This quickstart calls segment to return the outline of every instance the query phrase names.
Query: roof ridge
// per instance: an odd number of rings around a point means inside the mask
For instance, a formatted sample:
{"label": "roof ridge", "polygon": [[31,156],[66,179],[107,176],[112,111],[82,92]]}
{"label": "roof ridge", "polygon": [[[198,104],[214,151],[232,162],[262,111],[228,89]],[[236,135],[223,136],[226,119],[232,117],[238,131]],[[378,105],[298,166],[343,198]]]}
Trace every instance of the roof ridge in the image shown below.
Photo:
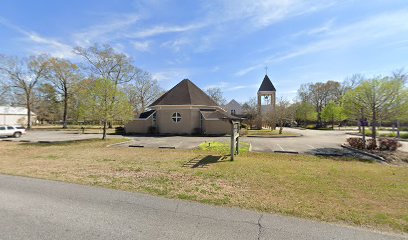
{"label": "roof ridge", "polygon": [[187,84],[187,89],[189,97],[189,101],[192,105],[192,99],[190,86],[192,82],[188,79],[185,79]]}

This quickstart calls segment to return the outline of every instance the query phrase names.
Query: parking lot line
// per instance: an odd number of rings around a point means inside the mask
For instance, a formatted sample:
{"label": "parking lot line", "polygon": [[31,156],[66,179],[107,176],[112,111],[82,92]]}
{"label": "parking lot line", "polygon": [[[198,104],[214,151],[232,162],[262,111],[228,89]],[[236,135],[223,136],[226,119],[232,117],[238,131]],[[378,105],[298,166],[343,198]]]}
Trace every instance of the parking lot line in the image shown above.
{"label": "parking lot line", "polygon": [[281,145],[277,144],[278,147],[283,151],[285,151],[282,147]]}
{"label": "parking lot line", "polygon": [[314,146],[306,144],[307,146],[313,149],[316,148]]}

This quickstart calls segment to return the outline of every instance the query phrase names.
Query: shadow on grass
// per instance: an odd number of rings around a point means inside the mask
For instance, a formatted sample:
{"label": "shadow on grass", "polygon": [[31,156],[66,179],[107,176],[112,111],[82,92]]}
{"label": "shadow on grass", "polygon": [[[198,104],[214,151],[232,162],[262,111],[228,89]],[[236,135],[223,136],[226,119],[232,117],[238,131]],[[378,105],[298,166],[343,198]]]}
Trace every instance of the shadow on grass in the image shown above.
{"label": "shadow on grass", "polygon": [[324,157],[335,160],[348,161],[356,161],[367,162],[371,163],[376,161],[377,160],[373,158],[356,152],[351,151],[347,149],[331,148],[315,148],[304,153]]}
{"label": "shadow on grass", "polygon": [[185,163],[182,167],[191,168],[207,168],[209,165],[221,162],[224,162],[229,161],[229,156],[227,155],[221,156],[209,155],[208,155],[203,157],[201,156],[192,159]]}

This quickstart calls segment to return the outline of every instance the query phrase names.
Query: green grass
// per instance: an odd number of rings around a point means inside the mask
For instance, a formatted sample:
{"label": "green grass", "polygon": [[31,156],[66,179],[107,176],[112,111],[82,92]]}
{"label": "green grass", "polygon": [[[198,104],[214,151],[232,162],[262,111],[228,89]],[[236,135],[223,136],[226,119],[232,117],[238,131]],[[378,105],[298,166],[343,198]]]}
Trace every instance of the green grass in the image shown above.
{"label": "green grass", "polygon": [[[216,142],[204,142],[199,145],[199,150],[214,152],[222,154],[230,154],[230,143]],[[249,151],[250,144],[245,142],[241,142],[240,141],[239,146],[240,153],[244,153]]]}
{"label": "green grass", "polygon": [[310,155],[291,155],[248,152],[237,156],[234,162],[229,160],[222,151],[192,150],[142,149],[115,147],[106,148],[107,144],[118,142],[117,138],[105,141],[96,140],[76,142],[69,144],[32,144],[12,142],[0,142],[0,173],[48,179],[158,195],[170,198],[182,199],[217,205],[243,208],[272,213],[277,213],[330,222],[335,222],[399,232],[408,232],[408,167],[396,167],[336,158],[318,157]]}
{"label": "green grass", "polygon": [[[381,137],[397,137],[397,133],[395,132],[390,132],[392,133],[388,133],[380,134]],[[400,133],[400,138],[404,139],[408,139],[408,133]]]}
{"label": "green grass", "polygon": [[290,133],[292,132],[283,131],[282,134],[279,134],[279,130],[273,130],[264,129],[260,130],[247,130],[247,136],[257,136],[270,137],[274,137],[291,136],[299,136],[298,134]]}

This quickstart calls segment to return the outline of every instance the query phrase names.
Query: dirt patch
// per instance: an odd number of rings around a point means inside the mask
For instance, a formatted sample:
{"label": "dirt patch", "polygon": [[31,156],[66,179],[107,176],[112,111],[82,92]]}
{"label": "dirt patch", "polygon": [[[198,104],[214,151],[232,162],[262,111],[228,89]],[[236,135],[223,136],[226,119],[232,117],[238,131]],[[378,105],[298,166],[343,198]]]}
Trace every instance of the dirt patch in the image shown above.
{"label": "dirt patch", "polygon": [[370,151],[374,154],[378,155],[382,157],[388,162],[395,165],[401,165],[408,166],[408,152],[398,151],[398,150],[396,151]]}

